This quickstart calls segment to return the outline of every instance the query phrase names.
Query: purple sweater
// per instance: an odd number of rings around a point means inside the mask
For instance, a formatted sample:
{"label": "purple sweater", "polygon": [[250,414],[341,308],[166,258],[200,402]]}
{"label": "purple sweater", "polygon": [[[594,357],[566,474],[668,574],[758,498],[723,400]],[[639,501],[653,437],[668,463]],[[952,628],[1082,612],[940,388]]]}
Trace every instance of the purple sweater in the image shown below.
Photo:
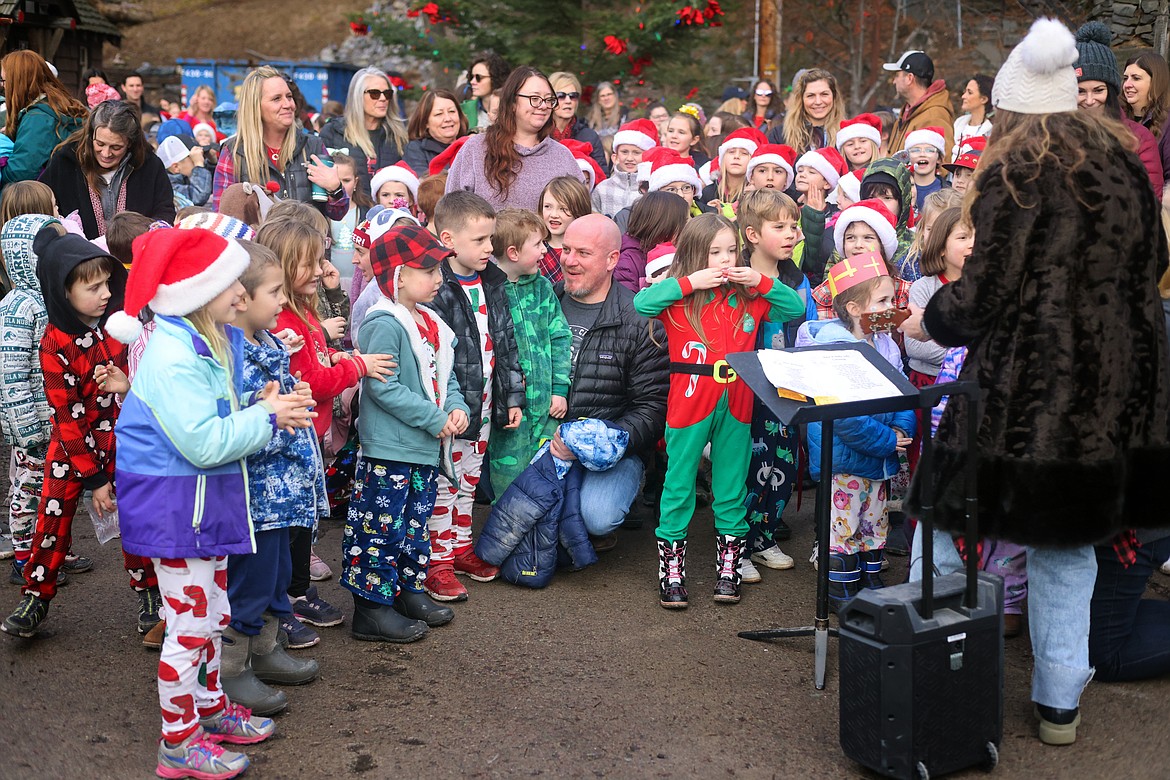
{"label": "purple sweater", "polygon": [[647,256],[641,249],[640,242],[635,238],[627,234],[623,234],[619,259],[613,273],[613,280],[635,293],[642,289],[647,261]]}
{"label": "purple sweater", "polygon": [[584,182],[583,176],[571,152],[564,146],[551,138],[546,138],[534,147],[514,146],[520,157],[520,169],[506,197],[488,183],[485,173],[484,161],[486,149],[484,134],[478,134],[470,137],[458,153],[449,170],[446,191],[467,190],[484,197],[496,210],[508,207],[518,207],[539,213],[539,198],[544,187],[554,178],[561,176],[572,176]]}

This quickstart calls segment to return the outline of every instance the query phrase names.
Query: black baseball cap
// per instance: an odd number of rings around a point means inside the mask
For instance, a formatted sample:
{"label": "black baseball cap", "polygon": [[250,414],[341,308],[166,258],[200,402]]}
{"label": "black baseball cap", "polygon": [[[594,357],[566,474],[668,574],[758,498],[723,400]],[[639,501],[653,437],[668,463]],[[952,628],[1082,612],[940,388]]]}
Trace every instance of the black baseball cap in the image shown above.
{"label": "black baseball cap", "polygon": [[904,53],[897,62],[884,64],[883,69],[887,71],[905,71],[929,82],[934,81],[934,65],[932,59],[922,51],[912,50]]}

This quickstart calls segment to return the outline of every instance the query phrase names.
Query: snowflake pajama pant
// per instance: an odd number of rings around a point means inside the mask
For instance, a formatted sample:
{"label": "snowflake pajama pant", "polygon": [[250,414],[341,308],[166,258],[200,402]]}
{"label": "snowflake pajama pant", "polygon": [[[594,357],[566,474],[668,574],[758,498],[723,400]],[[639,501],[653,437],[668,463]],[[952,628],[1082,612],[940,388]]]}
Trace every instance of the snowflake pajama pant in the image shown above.
{"label": "snowflake pajama pant", "polygon": [[158,691],[161,710],[163,738],[173,744],[183,741],[199,727],[199,719],[220,711],[228,702],[219,683],[222,632],[231,619],[227,590],[227,556],[214,558],[152,559],[162,599],[162,613],[167,625],[158,666]]}
{"label": "snowflake pajama pant", "polygon": [[16,559],[21,562],[27,561],[31,552],[32,540],[35,529],[40,498],[43,489],[44,471],[44,453],[13,446],[11,450],[11,465],[10,472],[11,494],[9,509],[9,530]]}
{"label": "snowflake pajama pant", "polygon": [[342,541],[343,566],[340,583],[359,597],[382,604],[392,605],[400,589],[417,593],[423,590],[430,549],[427,526],[435,504],[437,468],[363,457],[359,458]]}
{"label": "snowflake pajama pant", "polygon": [[428,523],[432,563],[451,563],[456,555],[472,548],[472,514],[476,489],[479,483],[490,436],[490,410],[485,408],[479,436],[476,441],[457,439],[452,440],[452,454],[457,482],[452,482],[442,475],[438,476],[438,488],[434,511]]}
{"label": "snowflake pajama pant", "polygon": [[888,480],[873,480],[846,474],[834,474],[832,480],[832,498],[830,536],[830,552],[849,555],[865,551],[885,549],[888,530],[888,515],[887,510]]}
{"label": "snowflake pajama pant", "polygon": [[795,455],[799,442],[795,432],[782,425],[757,398],[754,402],[751,430],[751,443],[752,453],[747,476],[748,553],[763,551],[776,545],[775,535],[781,521],[781,516],[792,493],[796,477]]}

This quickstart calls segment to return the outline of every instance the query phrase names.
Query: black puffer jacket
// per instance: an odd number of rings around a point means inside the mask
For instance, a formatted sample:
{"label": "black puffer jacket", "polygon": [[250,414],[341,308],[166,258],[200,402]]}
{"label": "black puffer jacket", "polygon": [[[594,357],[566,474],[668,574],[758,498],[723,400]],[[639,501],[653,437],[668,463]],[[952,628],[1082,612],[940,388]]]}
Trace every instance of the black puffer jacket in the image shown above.
{"label": "black puffer jacket", "polygon": [[[402,159],[402,153],[389,135],[383,135],[380,142],[375,145],[376,159],[368,159],[361,147],[346,140],[345,135],[346,124],[345,117],[334,117],[322,127],[319,137],[324,146],[330,149],[343,149],[355,162],[356,174],[359,186],[368,193],[372,174],[383,168],[396,163]],[[415,171],[420,178],[426,175],[426,171]]]}
{"label": "black puffer jacket", "polygon": [[[431,305],[454,332],[457,340],[454,358],[454,370],[466,403],[471,411],[469,428],[457,438],[472,440],[479,438],[484,387],[479,330],[468,298],[448,264],[444,261],[442,268],[444,282]],[[505,285],[508,281],[505,273],[491,262],[479,274],[487,301],[489,329],[494,354],[492,426],[503,427],[508,423],[508,407],[525,407],[525,388]]]}
{"label": "black puffer jacket", "polygon": [[[653,447],[664,433],[668,387],[668,358],[665,334],[661,324],[641,316],[633,308],[634,293],[619,284],[613,283],[594,326],[587,334],[580,348],[568,400],[567,421],[584,417],[606,420],[627,431],[630,436],[628,452],[641,453]],[[555,287],[558,297],[563,298],[564,290],[562,282]],[[655,331],[651,340],[651,326]]]}

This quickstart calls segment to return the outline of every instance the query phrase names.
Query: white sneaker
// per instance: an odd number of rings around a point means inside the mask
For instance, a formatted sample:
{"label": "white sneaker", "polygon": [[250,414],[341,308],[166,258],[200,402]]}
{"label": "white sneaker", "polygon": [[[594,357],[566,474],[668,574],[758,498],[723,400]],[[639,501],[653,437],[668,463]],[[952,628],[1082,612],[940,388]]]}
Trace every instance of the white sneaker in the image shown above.
{"label": "white sneaker", "polygon": [[1160,570],[1162,574],[1170,575],[1170,559],[1161,565]]}
{"label": "white sneaker", "polygon": [[795,564],[793,558],[783,552],[776,544],[771,547],[759,552],[752,553],[751,560],[768,568],[779,570],[784,570],[793,568]]}
{"label": "white sneaker", "polygon": [[814,570],[819,570],[818,560],[819,544],[816,542],[813,543],[811,554],[809,558],[809,562],[813,565]]}
{"label": "white sneaker", "polygon": [[739,571],[743,583],[758,583],[762,581],[762,576],[758,570],[749,558],[744,558],[740,565]]}

